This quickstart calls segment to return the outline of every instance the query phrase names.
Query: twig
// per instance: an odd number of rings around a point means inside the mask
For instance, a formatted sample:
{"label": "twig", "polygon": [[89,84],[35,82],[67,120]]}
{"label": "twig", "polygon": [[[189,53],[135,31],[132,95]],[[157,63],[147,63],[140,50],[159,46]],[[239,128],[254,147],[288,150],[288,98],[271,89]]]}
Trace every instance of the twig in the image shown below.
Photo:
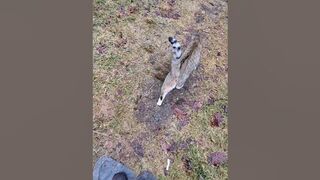
{"label": "twig", "polygon": [[167,159],[167,164],[166,169],[168,172],[170,165],[170,159]]}

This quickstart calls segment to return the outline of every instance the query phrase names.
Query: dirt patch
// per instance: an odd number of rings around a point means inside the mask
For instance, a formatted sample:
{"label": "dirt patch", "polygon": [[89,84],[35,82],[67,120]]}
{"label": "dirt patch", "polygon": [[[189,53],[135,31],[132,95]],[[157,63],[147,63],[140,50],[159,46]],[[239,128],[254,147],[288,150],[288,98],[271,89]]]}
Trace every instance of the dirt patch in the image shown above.
{"label": "dirt patch", "polygon": [[214,114],[211,120],[211,126],[214,127],[220,127],[224,120],[221,114],[217,112],[217,113]]}
{"label": "dirt patch", "polygon": [[176,1],[174,0],[168,0],[167,3],[166,3],[159,7],[159,10],[154,13],[158,16],[160,16],[164,18],[175,19],[179,19],[181,16],[179,12],[174,6],[176,5]]}
{"label": "dirt patch", "polygon": [[199,11],[194,14],[196,23],[200,23],[203,22],[205,17],[201,11]]}
{"label": "dirt patch", "polygon": [[209,165],[210,164],[215,166],[219,166],[227,162],[227,154],[223,152],[213,152],[215,153],[211,153],[208,158]]}
{"label": "dirt patch", "polygon": [[172,114],[172,105],[170,102],[170,97],[166,98],[161,107],[156,104],[159,97],[161,85],[162,85],[162,82],[158,80],[153,80],[145,86],[143,92],[139,97],[136,108],[136,112],[135,114],[138,121],[141,122],[146,123],[148,126],[152,131],[156,130],[160,130],[165,124]]}
{"label": "dirt patch", "polygon": [[163,82],[157,79],[153,78],[142,87],[142,92],[138,95],[135,109],[136,113],[135,112],[136,119],[140,122],[146,123],[149,128],[153,131],[160,130],[165,127],[168,120],[174,115],[178,116],[179,124],[180,128],[181,128],[188,124],[189,120],[186,112],[182,112],[181,108],[183,109],[190,108],[197,109],[202,106],[200,102],[186,100],[191,94],[189,89],[196,87],[196,81],[201,80],[199,75],[197,71],[194,71],[190,77],[183,88],[179,90],[175,89],[168,94],[165,98],[161,107],[156,104],[158,100],[160,94],[160,90]]}
{"label": "dirt patch", "polygon": [[135,139],[131,144],[131,146],[136,154],[141,157],[144,157],[144,149],[140,140],[139,139]]}

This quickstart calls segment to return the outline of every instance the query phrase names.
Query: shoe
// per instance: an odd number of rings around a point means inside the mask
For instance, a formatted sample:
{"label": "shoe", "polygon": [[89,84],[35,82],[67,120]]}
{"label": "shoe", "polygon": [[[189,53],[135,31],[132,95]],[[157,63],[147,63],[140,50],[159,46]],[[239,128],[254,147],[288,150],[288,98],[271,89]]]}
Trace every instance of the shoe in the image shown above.
{"label": "shoe", "polygon": [[[136,178],[136,176],[134,172],[122,164],[106,156],[101,156],[95,164],[93,171],[93,180],[135,180]],[[121,179],[114,179],[116,178],[123,178]]]}
{"label": "shoe", "polygon": [[128,180],[128,178],[126,174],[127,173],[122,172],[118,172],[120,173],[115,174],[112,179],[113,180]]}

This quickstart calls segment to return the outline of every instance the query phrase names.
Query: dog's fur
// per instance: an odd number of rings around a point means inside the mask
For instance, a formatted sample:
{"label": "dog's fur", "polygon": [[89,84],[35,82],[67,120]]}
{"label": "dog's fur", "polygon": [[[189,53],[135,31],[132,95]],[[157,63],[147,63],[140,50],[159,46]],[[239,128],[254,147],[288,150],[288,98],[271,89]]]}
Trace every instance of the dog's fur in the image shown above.
{"label": "dog's fur", "polygon": [[171,68],[165,79],[161,88],[161,93],[157,103],[157,105],[161,105],[166,95],[175,88],[180,89],[184,86],[184,84],[190,75],[198,66],[200,62],[200,55],[201,47],[200,38],[198,34],[194,34],[192,38],[192,41],[183,53],[182,52],[180,43],[174,38],[173,37],[169,37],[168,39],[171,44],[173,56],[171,62]]}

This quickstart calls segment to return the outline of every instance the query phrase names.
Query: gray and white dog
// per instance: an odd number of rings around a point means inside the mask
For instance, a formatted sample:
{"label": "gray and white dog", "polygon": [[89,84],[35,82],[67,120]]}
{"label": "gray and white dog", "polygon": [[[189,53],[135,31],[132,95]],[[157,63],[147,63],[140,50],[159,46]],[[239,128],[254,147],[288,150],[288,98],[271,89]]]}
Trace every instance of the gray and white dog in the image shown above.
{"label": "gray and white dog", "polygon": [[200,56],[201,48],[200,37],[198,34],[194,34],[191,42],[184,52],[182,54],[181,46],[179,42],[173,37],[169,37],[168,39],[171,44],[173,57],[172,56],[171,65],[171,69],[169,73],[167,75],[161,88],[161,93],[157,103],[160,107],[162,103],[167,94],[175,88],[180,89],[184,86],[184,84],[189,77],[192,72],[197,68],[200,62]]}

